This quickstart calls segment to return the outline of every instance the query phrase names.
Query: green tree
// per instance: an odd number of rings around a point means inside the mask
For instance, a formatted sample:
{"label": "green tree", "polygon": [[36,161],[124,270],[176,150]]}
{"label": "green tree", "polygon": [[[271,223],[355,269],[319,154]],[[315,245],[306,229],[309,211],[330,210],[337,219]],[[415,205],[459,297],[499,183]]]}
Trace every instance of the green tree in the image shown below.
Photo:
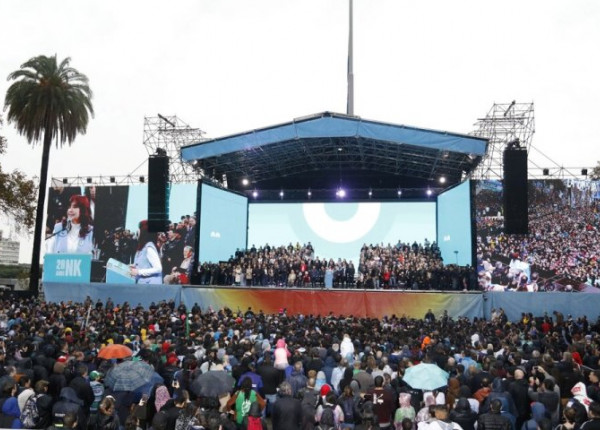
{"label": "green tree", "polygon": [[29,143],[35,145],[42,140],[42,156],[38,197],[36,213],[32,259],[29,288],[34,294],[38,293],[40,270],[39,264],[44,214],[50,148],[53,142],[60,148],[65,142],[70,145],[78,134],[85,134],[90,116],[93,116],[92,92],[88,84],[88,78],[70,66],[70,57],[58,63],[56,55],[49,57],[41,55],[33,58],[21,65],[20,69],[10,74],[7,79],[13,82],[8,89],[5,98],[4,109],[8,110],[7,121],[14,124],[18,132],[26,137]]}
{"label": "green tree", "polygon": [[[0,164],[0,212],[17,221],[16,226],[29,230],[34,226],[35,200],[37,190],[34,181],[27,179],[23,173],[17,170],[10,172],[5,172]],[[3,136],[0,136],[0,155],[5,154],[7,142]],[[3,121],[0,117],[0,127]]]}

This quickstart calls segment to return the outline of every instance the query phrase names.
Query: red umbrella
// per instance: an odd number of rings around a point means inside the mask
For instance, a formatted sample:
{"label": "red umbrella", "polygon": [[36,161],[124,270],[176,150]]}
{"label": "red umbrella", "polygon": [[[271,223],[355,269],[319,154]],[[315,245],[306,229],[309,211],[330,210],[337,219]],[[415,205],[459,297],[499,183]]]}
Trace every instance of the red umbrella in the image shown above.
{"label": "red umbrella", "polygon": [[133,356],[132,350],[128,347],[124,345],[120,344],[110,344],[100,349],[98,357],[104,359],[121,359]]}

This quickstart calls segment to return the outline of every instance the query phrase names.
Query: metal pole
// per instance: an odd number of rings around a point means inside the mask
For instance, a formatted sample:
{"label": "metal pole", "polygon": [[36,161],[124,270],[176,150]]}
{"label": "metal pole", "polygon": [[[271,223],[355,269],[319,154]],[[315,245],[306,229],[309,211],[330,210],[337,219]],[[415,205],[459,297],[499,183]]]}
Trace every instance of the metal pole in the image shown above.
{"label": "metal pole", "polygon": [[349,0],[349,39],[348,48],[347,83],[348,87],[347,91],[347,115],[354,115],[354,86],[353,63],[353,0]]}

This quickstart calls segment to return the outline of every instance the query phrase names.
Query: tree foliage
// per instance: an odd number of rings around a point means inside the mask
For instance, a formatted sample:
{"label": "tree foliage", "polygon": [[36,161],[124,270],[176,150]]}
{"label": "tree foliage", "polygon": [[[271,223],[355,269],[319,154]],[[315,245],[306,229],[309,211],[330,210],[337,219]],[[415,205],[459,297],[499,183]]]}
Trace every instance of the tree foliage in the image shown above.
{"label": "tree foliage", "polygon": [[36,294],[38,290],[40,273],[39,264],[47,181],[50,149],[53,140],[58,148],[65,143],[71,144],[77,135],[86,133],[90,116],[94,113],[91,101],[92,93],[86,76],[70,66],[70,57],[58,62],[57,57],[40,55],[27,61],[17,70],[8,76],[8,80],[13,81],[6,93],[4,107],[7,111],[7,121],[14,124],[18,132],[26,137],[29,143],[34,145],[42,140],[42,155],[35,223],[30,282],[30,291]]}
{"label": "tree foliage", "polygon": [[[9,172],[4,171],[0,163],[0,212],[15,221],[16,228],[23,228],[28,230],[32,228],[35,220],[36,198],[37,188],[35,182],[27,178],[23,172],[16,170]],[[0,135],[0,155],[5,154],[7,145],[7,139]],[[0,117],[0,126],[2,125],[2,121]]]}

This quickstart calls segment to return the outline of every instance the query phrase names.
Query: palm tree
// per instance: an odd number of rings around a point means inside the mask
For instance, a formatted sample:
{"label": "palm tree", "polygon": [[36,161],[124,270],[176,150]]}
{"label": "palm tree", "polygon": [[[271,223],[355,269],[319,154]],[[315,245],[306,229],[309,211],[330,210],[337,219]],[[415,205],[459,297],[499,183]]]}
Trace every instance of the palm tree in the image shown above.
{"label": "palm tree", "polygon": [[70,145],[78,133],[85,134],[90,115],[93,116],[92,93],[88,85],[88,78],[69,65],[71,58],[66,58],[59,64],[56,56],[50,57],[41,55],[33,58],[21,65],[20,69],[10,74],[7,79],[16,81],[8,88],[5,98],[4,109],[8,110],[7,119],[9,123],[14,123],[18,132],[26,137],[29,143],[34,145],[43,139],[43,147],[36,219],[29,288],[31,292],[37,295],[40,275],[40,268],[39,264],[45,200],[50,148],[54,139],[58,148],[66,142]]}

